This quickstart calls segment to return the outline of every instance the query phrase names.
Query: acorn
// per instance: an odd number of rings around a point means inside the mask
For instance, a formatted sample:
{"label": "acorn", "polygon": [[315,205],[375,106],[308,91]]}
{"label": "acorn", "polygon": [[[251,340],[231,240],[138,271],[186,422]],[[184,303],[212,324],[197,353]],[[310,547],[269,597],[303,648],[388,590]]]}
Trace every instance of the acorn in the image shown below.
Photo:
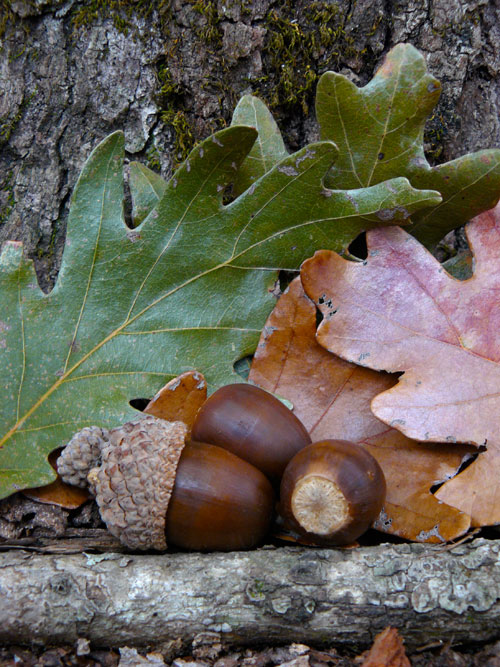
{"label": "acorn", "polygon": [[268,532],[274,509],[274,493],[265,475],[248,463],[222,448],[202,443],[186,443],[187,426],[181,422],[170,422],[148,415],[110,431],[101,443],[100,462],[88,472],[88,483],[95,496],[103,520],[111,533],[132,550],[166,549],[168,543],[178,547],[203,551],[245,549],[253,548],[263,541]]}
{"label": "acorn", "polygon": [[326,440],[309,445],[303,449],[290,461],[283,474],[280,490],[280,510],[285,526],[318,545],[343,545],[352,543],[369,528],[378,516],[385,500],[386,486],[384,474],[376,459],[359,445],[341,440]]}
{"label": "acorn", "polygon": [[184,447],[177,469],[175,482],[166,518],[166,536],[167,542],[182,548],[198,550],[229,550],[250,549],[260,544],[268,533],[274,506],[274,494],[270,483],[263,473],[253,466],[230,452],[214,445],[191,442]]}
{"label": "acorn", "polygon": [[286,465],[297,452],[311,443],[311,439],[305,427],[295,415],[278,399],[268,392],[256,386],[248,384],[232,384],[221,387],[208,398],[198,412],[192,428],[191,436],[192,440],[210,443],[224,448],[250,463],[264,473],[274,485],[278,485]]}

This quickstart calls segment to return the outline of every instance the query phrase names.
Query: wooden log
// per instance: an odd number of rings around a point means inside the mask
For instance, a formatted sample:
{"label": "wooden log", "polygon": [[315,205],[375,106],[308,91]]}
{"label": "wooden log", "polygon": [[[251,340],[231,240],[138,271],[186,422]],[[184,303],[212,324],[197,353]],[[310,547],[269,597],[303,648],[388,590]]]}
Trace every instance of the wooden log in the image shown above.
{"label": "wooden log", "polygon": [[114,537],[105,529],[83,529],[67,528],[62,536],[55,537],[32,536],[15,539],[0,539],[0,551],[19,550],[60,555],[65,554],[79,554],[83,552],[124,552],[128,550]]}
{"label": "wooden log", "polygon": [[67,644],[86,637],[96,646],[153,646],[179,637],[187,644],[204,631],[219,633],[229,644],[244,645],[301,642],[312,646],[341,645],[359,649],[368,646],[376,634],[389,624],[399,629],[410,649],[436,640],[457,642],[494,640],[500,637],[500,542],[479,539],[452,549],[418,544],[384,545],[354,549],[264,548],[256,551],[221,554],[179,553],[160,555],[131,555],[120,553],[64,555],[33,554],[22,550],[0,553],[0,642],[37,642]]}

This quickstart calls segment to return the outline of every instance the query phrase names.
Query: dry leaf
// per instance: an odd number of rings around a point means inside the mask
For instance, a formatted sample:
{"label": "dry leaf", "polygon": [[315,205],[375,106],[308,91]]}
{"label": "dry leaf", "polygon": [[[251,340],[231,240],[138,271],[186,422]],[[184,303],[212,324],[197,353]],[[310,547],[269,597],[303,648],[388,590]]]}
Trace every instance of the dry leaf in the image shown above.
{"label": "dry leaf", "polygon": [[169,382],[153,397],[144,410],[145,413],[170,421],[178,420],[184,422],[190,430],[198,411],[207,398],[207,386],[204,376],[196,371],[187,371]]}
{"label": "dry leaf", "polygon": [[[87,490],[64,483],[58,475],[55,481],[45,486],[31,488],[23,490],[23,494],[33,500],[47,504],[57,505],[66,509],[76,509],[89,499],[90,496]],[[58,448],[51,453],[48,458],[53,469],[57,471],[56,462],[58,457],[63,448]]]}
{"label": "dry leaf", "polygon": [[[203,371],[212,390],[238,378],[233,364],[253,351],[263,324],[275,302],[271,293],[279,268],[294,269],[319,246],[341,249],[348,246],[361,230],[387,222],[405,221],[415,211],[442,200],[436,191],[416,191],[404,177],[353,191],[325,189],[323,178],[338,153],[331,141],[312,144],[284,159],[226,206],[223,193],[254,144],[258,132],[249,127],[234,126],[221,130],[199,144],[166,185],[163,196],[135,230],[127,229],[123,216],[124,136],[120,132],[110,135],[90,154],[72,194],[64,253],[56,285],[48,295],[38,288],[33,262],[24,257],[22,243],[6,241],[0,254],[0,334],[1,370],[4,392],[0,407],[0,498],[22,489],[50,482],[55,478],[46,456],[80,429],[95,423],[110,429],[135,417],[130,398],[152,395],[158,385],[191,368]],[[145,170],[129,184],[139,220],[161,191],[156,180],[152,199],[142,196],[154,177]]]}
{"label": "dry leaf", "polygon": [[411,667],[411,664],[406,655],[402,639],[397,630],[389,626],[375,637],[374,643],[362,663],[361,667]]}
{"label": "dry leaf", "polygon": [[466,281],[456,280],[412,237],[399,228],[377,230],[367,235],[368,259],[362,263],[349,262],[330,252],[321,251],[303,264],[302,279],[306,293],[319,305],[324,317],[317,334],[318,343],[348,360],[374,368],[404,372],[397,385],[373,399],[372,409],[377,417],[412,438],[430,442],[465,442],[488,446],[471,465],[439,490],[437,497],[471,515],[473,526],[488,525],[500,522],[499,483],[500,457],[500,270],[500,207],[479,216],[466,227],[474,258],[474,275]]}
{"label": "dry leaf", "polygon": [[369,405],[374,396],[395,385],[395,377],[351,364],[326,351],[316,342],[316,311],[313,303],[303,292],[300,279],[296,279],[281,298],[266,323],[255,355],[249,379],[267,390],[282,395],[293,403],[295,413],[310,431],[313,441],[329,438],[347,439],[363,445],[378,460],[384,471],[388,487],[385,507],[376,525],[379,530],[413,540],[432,542],[448,541],[464,533],[469,527],[469,516],[439,501],[430,492],[431,485],[454,476],[463,459],[472,448],[464,446],[418,444],[374,418]]}
{"label": "dry leaf", "polygon": [[[170,421],[182,421],[190,428],[199,409],[207,396],[207,388],[205,378],[201,373],[194,371],[188,371],[178,376],[162,387],[144,409],[145,413]],[[87,490],[66,484],[58,475],[56,480],[48,485],[24,490],[23,492],[27,497],[44,503],[57,505],[69,509],[75,509],[84,503],[90,496]],[[61,451],[60,447],[49,455],[49,461],[56,471],[56,461]]]}

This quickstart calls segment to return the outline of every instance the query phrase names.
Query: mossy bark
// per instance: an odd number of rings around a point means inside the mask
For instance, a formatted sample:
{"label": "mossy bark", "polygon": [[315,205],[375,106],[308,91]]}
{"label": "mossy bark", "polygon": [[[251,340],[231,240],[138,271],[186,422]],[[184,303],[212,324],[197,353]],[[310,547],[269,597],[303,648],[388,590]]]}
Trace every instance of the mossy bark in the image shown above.
{"label": "mossy bark", "polygon": [[64,243],[65,225],[70,196],[83,161],[102,137],[119,128],[125,131],[129,158],[144,160],[167,176],[195,142],[228,122],[239,96],[250,91],[261,96],[274,111],[291,150],[318,136],[313,107],[316,80],[327,68],[341,71],[361,85],[367,82],[389,48],[400,41],[411,42],[426,54],[430,71],[443,81],[443,96],[427,127],[427,147],[433,161],[444,161],[467,151],[499,145],[500,53],[497,48],[500,11],[493,0],[351,0],[303,2],[169,0],[0,0],[0,200],[0,242],[7,239],[23,240],[27,254],[35,259],[41,285],[48,290],[55,280]]}
{"label": "mossy bark", "polygon": [[[168,176],[194,143],[228,122],[241,94],[256,93],[273,109],[290,150],[318,137],[313,105],[316,78],[327,69],[339,70],[361,86],[369,80],[386,52],[398,42],[411,42],[425,54],[430,71],[443,82],[443,98],[427,126],[426,147],[433,162],[445,161],[468,151],[500,145],[500,52],[497,46],[500,9],[494,0],[340,0],[336,2],[157,0],[0,0],[0,240],[23,240],[27,254],[35,259],[40,283],[47,290],[54,283],[64,245],[66,216],[78,173],[93,147],[112,130],[124,129],[128,158],[141,160]],[[150,644],[182,637],[185,642],[208,629],[235,643],[304,641],[313,644],[347,644],[365,647],[388,623],[400,627],[409,646],[426,643],[430,638],[487,641],[500,637],[500,573],[497,544],[476,540],[472,545],[441,552],[422,545],[383,546],[350,551],[291,549],[265,550],[243,554],[140,556],[39,556],[13,550],[0,557],[0,641],[71,641],[84,636],[101,645]]]}

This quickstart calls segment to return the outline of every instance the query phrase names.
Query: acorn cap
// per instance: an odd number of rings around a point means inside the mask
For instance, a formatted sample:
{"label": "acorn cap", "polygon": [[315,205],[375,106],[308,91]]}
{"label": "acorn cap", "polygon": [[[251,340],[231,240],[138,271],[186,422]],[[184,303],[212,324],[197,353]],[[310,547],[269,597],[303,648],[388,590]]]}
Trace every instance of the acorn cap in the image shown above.
{"label": "acorn cap", "polygon": [[102,461],[100,466],[91,470],[88,476],[89,485],[94,488],[101,516],[109,531],[127,547],[134,550],[166,549],[165,524],[168,506],[174,485],[177,468],[185,442],[187,427],[181,422],[170,422],[151,416],[147,416],[110,431],[109,442],[101,449]]}
{"label": "acorn cap", "polygon": [[99,463],[101,454],[101,447],[109,441],[109,433],[107,429],[103,429],[97,426],[90,426],[82,429],[73,436],[64,448],[56,462],[57,471],[59,475],[65,483],[82,488],[87,488],[87,476],[90,470]]}

